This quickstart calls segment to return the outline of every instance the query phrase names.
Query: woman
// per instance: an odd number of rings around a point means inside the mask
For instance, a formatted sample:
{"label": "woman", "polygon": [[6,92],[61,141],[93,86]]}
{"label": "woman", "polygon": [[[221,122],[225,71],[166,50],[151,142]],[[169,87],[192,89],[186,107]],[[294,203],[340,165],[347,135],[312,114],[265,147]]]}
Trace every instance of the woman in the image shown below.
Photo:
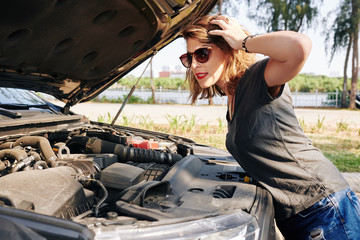
{"label": "woman", "polygon": [[[284,31],[269,33],[261,35],[250,35],[233,19],[226,16],[207,16],[197,20],[181,31],[187,43],[187,53],[179,57],[185,67],[189,68],[187,75],[191,90],[192,104],[198,97],[210,98],[217,94],[228,96],[228,133],[226,139],[227,149],[247,172],[273,195],[277,225],[286,239],[360,239],[360,203],[356,196],[350,189],[348,184],[336,168],[312,143],[305,135],[300,127],[293,108],[290,91],[286,83],[299,73],[310,53],[311,42],[307,36],[296,32]],[[256,54],[268,56],[257,61]]]}

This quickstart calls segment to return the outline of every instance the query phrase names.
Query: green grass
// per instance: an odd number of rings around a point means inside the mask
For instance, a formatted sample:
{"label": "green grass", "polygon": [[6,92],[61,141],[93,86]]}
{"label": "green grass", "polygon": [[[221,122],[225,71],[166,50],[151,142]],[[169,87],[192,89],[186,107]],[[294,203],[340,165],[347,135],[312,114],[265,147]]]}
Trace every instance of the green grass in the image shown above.
{"label": "green grass", "polygon": [[330,159],[339,170],[345,172],[360,172],[360,139],[359,135],[355,132],[350,130],[339,132],[336,129],[336,132],[329,131],[325,131],[325,133],[319,134],[309,133],[308,136],[313,140],[314,146],[318,147],[322,151],[326,157]]}
{"label": "green grass", "polygon": [[[324,125],[324,117],[319,116],[317,124],[311,125],[305,125],[305,121],[299,120],[307,136],[311,138],[315,147],[319,148],[323,152],[326,157],[330,159],[339,170],[345,172],[360,172],[360,129],[353,129],[349,124],[344,121],[339,122],[336,127],[331,127]],[[168,124],[156,124],[147,116],[132,116],[130,117],[124,116],[116,123],[121,125],[168,133],[177,135],[189,138],[200,144],[208,145],[226,150],[225,144],[226,134],[226,122],[219,117],[217,125],[209,125],[209,123],[202,125],[196,124],[196,115],[192,115],[189,119],[183,115],[171,115],[167,115]],[[107,122],[111,122],[111,118],[110,114],[98,117],[98,121]]]}

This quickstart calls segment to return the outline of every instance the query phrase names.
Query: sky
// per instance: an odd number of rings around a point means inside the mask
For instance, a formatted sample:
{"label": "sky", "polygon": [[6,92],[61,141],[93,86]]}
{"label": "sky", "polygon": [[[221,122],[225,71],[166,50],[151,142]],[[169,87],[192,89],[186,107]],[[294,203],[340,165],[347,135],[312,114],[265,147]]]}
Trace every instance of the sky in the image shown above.
{"label": "sky", "polygon": [[[303,28],[301,32],[306,34],[312,39],[312,49],[308,59],[300,73],[305,73],[319,75],[324,75],[334,77],[343,76],[343,69],[345,57],[345,50],[336,53],[330,65],[329,64],[329,56],[326,55],[324,46],[325,38],[324,34],[322,31],[321,19],[328,15],[329,12],[336,9],[339,5],[341,0],[324,0],[321,6],[319,23],[308,29]],[[163,70],[165,68],[172,70],[178,69],[185,70],[182,66],[179,60],[180,55],[186,52],[186,45],[184,39],[179,38],[158,52],[153,61],[153,68],[156,78],[158,72]],[[245,5],[241,5],[237,16],[230,16],[236,19],[239,23],[245,26],[252,33],[265,33],[265,29],[259,28],[256,24],[255,20],[250,20],[247,16],[247,8]],[[141,75],[148,61],[135,68],[130,74],[137,76]],[[351,70],[349,67],[348,72],[348,76],[351,76]],[[327,19],[328,22],[332,23],[332,19]]]}

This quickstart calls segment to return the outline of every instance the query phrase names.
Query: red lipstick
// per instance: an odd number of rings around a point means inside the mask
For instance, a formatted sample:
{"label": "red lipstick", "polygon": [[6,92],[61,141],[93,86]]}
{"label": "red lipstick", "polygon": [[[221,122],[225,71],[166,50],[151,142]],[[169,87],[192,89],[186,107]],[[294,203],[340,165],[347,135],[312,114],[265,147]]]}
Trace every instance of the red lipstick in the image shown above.
{"label": "red lipstick", "polygon": [[200,80],[204,78],[209,74],[206,73],[198,73],[197,72],[196,77]]}

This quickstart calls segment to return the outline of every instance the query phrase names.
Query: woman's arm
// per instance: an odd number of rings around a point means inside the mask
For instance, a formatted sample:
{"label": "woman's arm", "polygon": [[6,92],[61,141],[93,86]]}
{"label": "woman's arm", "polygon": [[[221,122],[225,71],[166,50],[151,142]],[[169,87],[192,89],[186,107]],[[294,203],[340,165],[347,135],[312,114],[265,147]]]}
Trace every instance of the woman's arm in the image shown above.
{"label": "woman's arm", "polygon": [[[249,52],[263,54],[269,56],[270,59],[265,70],[265,80],[270,91],[275,89],[275,94],[278,87],[290,80],[298,74],[306,61],[311,49],[311,41],[308,36],[300,33],[289,31],[280,31],[259,35],[253,38],[248,38],[246,42],[246,47]],[[237,23],[235,19],[229,18],[225,16],[220,16],[211,22],[218,25],[224,30],[216,30],[209,32],[210,34],[219,35],[223,37],[228,42],[230,46],[237,50],[242,49],[242,43],[245,37],[247,36],[242,27]]]}
{"label": "woman's arm", "polygon": [[248,39],[246,46],[249,52],[260,53],[269,56],[270,59],[265,70],[265,80],[269,88],[279,86],[289,81],[299,73],[306,61],[311,49],[311,40],[305,35],[300,33],[288,31],[279,31],[257,36],[257,37]]}

